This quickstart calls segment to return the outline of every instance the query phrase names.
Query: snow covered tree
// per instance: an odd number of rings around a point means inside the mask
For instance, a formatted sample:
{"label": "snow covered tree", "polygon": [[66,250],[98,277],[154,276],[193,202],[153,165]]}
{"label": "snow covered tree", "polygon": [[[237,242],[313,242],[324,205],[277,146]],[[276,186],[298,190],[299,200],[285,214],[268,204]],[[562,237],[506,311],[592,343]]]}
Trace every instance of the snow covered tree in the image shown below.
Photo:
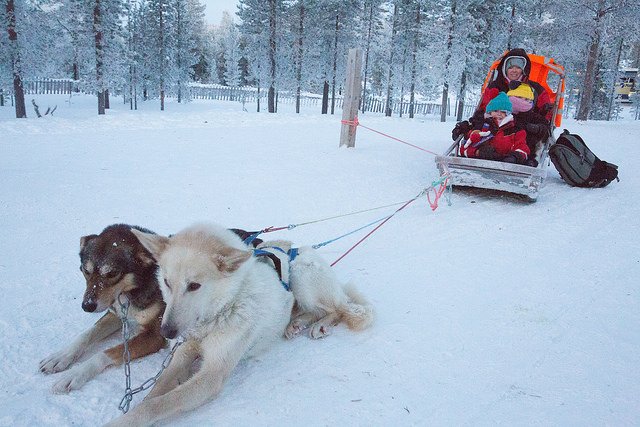
{"label": "snow covered tree", "polygon": [[175,45],[176,49],[175,54],[175,78],[177,86],[177,92],[178,102],[181,102],[184,97],[188,95],[187,84],[192,78],[193,68],[204,54],[204,44],[203,39],[205,31],[204,14],[204,7],[199,0],[176,0],[176,13],[174,29]]}
{"label": "snow covered tree", "polygon": [[277,80],[277,62],[278,36],[277,25],[283,9],[283,4],[281,0],[271,0],[267,1],[255,0],[240,0],[239,4],[238,15],[241,21],[239,29],[246,43],[244,53],[249,62],[252,74],[258,83],[258,94],[262,85],[266,82],[268,86],[268,111],[272,113],[276,111],[275,97]]}
{"label": "snow covered tree", "polygon": [[19,43],[19,31],[18,22],[16,18],[17,13],[15,0],[6,0],[6,13],[5,18],[8,37],[8,48],[10,64],[10,70],[13,81],[13,89],[14,93],[16,118],[27,118],[26,111],[22,75],[21,50]]}
{"label": "snow covered tree", "polygon": [[396,48],[397,41],[396,37],[398,30],[399,21],[398,17],[399,13],[397,2],[394,1],[391,25],[391,35],[389,49],[389,57],[387,67],[388,70],[387,75],[387,91],[385,105],[385,116],[389,117],[392,113],[393,91],[393,74],[395,65],[394,58],[397,49]]}
{"label": "snow covered tree", "polygon": [[580,31],[587,38],[585,71],[582,80],[581,96],[576,119],[581,120],[588,120],[592,109],[598,72],[598,63],[607,34],[607,30],[611,24],[611,19],[620,13],[626,13],[628,8],[633,7],[632,3],[625,0],[569,0],[555,6],[569,9],[581,12],[569,15],[572,22],[574,31]]}
{"label": "snow covered tree", "polygon": [[216,29],[216,66],[218,81],[222,85],[236,86],[241,83],[239,63],[241,58],[240,45],[240,33],[232,17],[225,11],[219,26]]}
{"label": "snow covered tree", "polygon": [[175,61],[173,54],[175,50],[175,41],[172,29],[176,16],[176,11],[174,2],[170,0],[149,0],[146,6],[145,15],[145,34],[146,66],[146,79],[149,85],[156,88],[160,101],[160,108],[163,112],[165,108],[165,98],[169,89],[173,84]]}
{"label": "snow covered tree", "polygon": [[[361,12],[359,2],[354,0],[344,1],[325,0],[321,2],[316,2],[308,8],[307,16],[313,16],[313,25],[308,26],[307,37],[314,42],[309,45],[306,67],[310,70],[308,74],[313,87],[322,91],[322,100],[321,113],[326,114],[329,110],[329,103],[331,99],[331,112],[334,114],[336,94],[344,78],[346,53],[349,46],[355,42],[356,38],[355,34],[357,30],[358,16]],[[331,97],[329,93],[331,89]]]}
{"label": "snow covered tree", "polygon": [[105,114],[106,100],[106,89],[104,79],[104,62],[105,58],[104,49],[104,33],[105,33],[103,24],[104,16],[104,12],[101,4],[101,0],[95,0],[93,14],[93,27],[95,44],[96,72],[96,83],[98,102],[98,114],[101,115]]}
{"label": "snow covered tree", "polygon": [[362,104],[361,111],[366,112],[367,99],[369,91],[368,88],[368,80],[370,65],[370,61],[374,53],[373,45],[379,41],[380,35],[382,28],[382,0],[365,0],[363,3],[363,11],[362,24],[360,29],[361,39],[363,39],[364,49],[363,86]]}
{"label": "snow covered tree", "polygon": [[457,4],[457,0],[451,0],[450,9],[448,20],[446,50],[446,54],[444,64],[444,75],[441,106],[441,114],[440,121],[445,122],[446,120],[448,103],[449,89],[449,76],[451,65],[452,53],[454,34],[458,29],[456,26],[457,10],[456,12]]}
{"label": "snow covered tree", "polygon": [[304,56],[305,24],[305,19],[306,9],[304,0],[298,0],[295,9],[297,9],[297,15],[294,21],[297,21],[297,32],[295,38],[295,69],[296,91],[296,113],[300,113],[300,105],[302,85],[302,72]]}

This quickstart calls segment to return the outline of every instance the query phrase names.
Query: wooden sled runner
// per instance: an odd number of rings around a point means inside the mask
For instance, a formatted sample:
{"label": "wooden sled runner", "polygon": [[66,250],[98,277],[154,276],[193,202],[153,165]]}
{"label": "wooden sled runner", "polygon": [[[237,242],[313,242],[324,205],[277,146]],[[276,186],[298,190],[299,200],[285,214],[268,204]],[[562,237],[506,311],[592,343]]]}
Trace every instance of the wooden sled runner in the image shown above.
{"label": "wooden sled runner", "polygon": [[[563,112],[565,83],[564,68],[552,59],[539,55],[529,54],[531,69],[529,80],[534,81],[542,85],[548,93],[554,105],[553,119],[550,128],[549,136],[544,143],[538,159],[539,163],[537,167],[481,159],[462,157],[457,155],[458,140],[453,143],[443,155],[436,157],[435,161],[441,174],[449,174],[452,186],[480,188],[522,195],[531,202],[535,202],[547,176],[547,169],[550,162],[548,154],[549,147],[555,143],[553,133],[554,129],[560,126]],[[492,79],[496,77],[502,56],[491,65],[482,88],[482,92]]]}

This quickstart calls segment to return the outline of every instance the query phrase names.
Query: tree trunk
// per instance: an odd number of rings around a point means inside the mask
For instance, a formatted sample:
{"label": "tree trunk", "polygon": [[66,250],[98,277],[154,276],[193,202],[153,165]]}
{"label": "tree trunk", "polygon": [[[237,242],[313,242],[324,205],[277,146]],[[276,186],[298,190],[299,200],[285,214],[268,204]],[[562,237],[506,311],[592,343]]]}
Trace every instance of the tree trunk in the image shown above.
{"label": "tree trunk", "polygon": [[133,110],[133,106],[134,84],[134,66],[130,64],[129,69],[129,94],[130,110]]}
{"label": "tree trunk", "polygon": [[296,69],[296,80],[297,84],[296,91],[296,113],[300,113],[300,100],[301,96],[302,74],[303,45],[304,25],[305,8],[303,0],[300,0],[299,5],[299,28],[297,44]]}
{"label": "tree trunk", "polygon": [[269,113],[276,113],[275,101],[276,69],[276,4],[276,0],[269,0],[270,11],[269,14],[269,26],[270,30],[269,41],[269,54],[270,76],[270,86],[268,92],[268,109]]}
{"label": "tree trunk", "polygon": [[511,50],[513,30],[513,26],[515,19],[515,2],[513,2],[511,6],[511,17],[508,30],[507,49],[507,50]]}
{"label": "tree trunk", "polygon": [[576,120],[588,120],[591,110],[594,86],[597,70],[598,56],[600,49],[602,25],[602,19],[606,13],[604,9],[604,0],[600,0],[598,10],[595,19],[595,28],[592,37],[587,60],[585,75],[583,82],[582,94],[576,117]]}
{"label": "tree trunk", "polygon": [[610,121],[612,112],[614,97],[615,99],[615,92],[616,80],[619,72],[621,56],[622,51],[623,47],[623,40],[624,39],[620,38],[615,67],[614,66],[613,80],[609,97],[609,102],[607,116],[607,121]]}
{"label": "tree trunk", "polygon": [[164,12],[164,8],[162,2],[159,9],[159,31],[158,38],[159,36],[160,56],[160,71],[159,69],[160,79],[159,83],[160,87],[159,89],[160,95],[160,107],[163,112],[165,108],[165,74],[166,70],[165,57],[165,33]]}
{"label": "tree trunk", "polygon": [[257,94],[257,111],[259,114],[260,110],[260,99],[261,91],[260,82],[258,79]]}
{"label": "tree trunk", "polygon": [[463,69],[460,82],[460,87],[458,95],[457,117],[455,118],[458,122],[462,120],[462,117],[464,113],[465,100],[466,84],[467,75],[466,70],[466,60],[465,63],[465,69]]}
{"label": "tree trunk", "polygon": [[411,73],[410,94],[409,117],[414,119],[415,107],[415,84],[417,76],[417,53],[419,46],[420,23],[421,21],[421,6],[419,3],[416,8],[416,16],[414,32],[413,37],[412,56]]}
{"label": "tree trunk", "polygon": [[339,14],[336,14],[335,28],[334,45],[334,54],[332,72],[332,85],[331,108],[331,114],[334,115],[335,105],[335,100],[336,78],[337,68],[338,46],[339,20]]}
{"label": "tree trunk", "polygon": [[18,35],[16,29],[15,5],[14,0],[7,0],[6,9],[6,13],[8,24],[7,28],[10,45],[13,80],[13,85],[15,101],[15,106],[16,118],[27,118],[26,109],[23,86],[21,74],[21,61],[18,43]]}
{"label": "tree trunk", "polygon": [[401,83],[400,93],[399,96],[400,104],[399,113],[399,117],[403,116],[404,93],[404,81],[406,69],[407,57],[407,47],[405,44],[405,47],[403,51],[402,60]]}
{"label": "tree trunk", "polygon": [[367,82],[368,74],[368,70],[369,54],[371,42],[371,38],[373,26],[373,14],[374,4],[371,0],[369,12],[369,17],[367,37],[365,53],[364,76],[364,80],[362,96],[362,106],[361,110],[363,114],[366,110]]}
{"label": "tree trunk", "polygon": [[93,25],[96,61],[96,86],[98,101],[98,115],[105,115],[105,96],[104,81],[103,44],[103,33],[101,25],[102,14],[100,0],[95,0],[93,12]]}
{"label": "tree trunk", "polygon": [[447,49],[445,62],[444,75],[443,90],[441,102],[441,113],[440,122],[446,122],[448,100],[449,80],[450,63],[452,55],[453,36],[455,29],[456,9],[457,1],[453,0],[451,4],[451,9],[450,22],[447,43]]}
{"label": "tree trunk", "polygon": [[176,11],[176,23],[175,36],[177,39],[177,45],[176,49],[177,53],[176,58],[176,66],[178,73],[178,82],[177,102],[182,104],[182,95],[183,77],[182,73],[183,57],[183,21],[181,4],[177,4]]}
{"label": "tree trunk", "polygon": [[388,69],[387,96],[385,110],[385,116],[390,117],[392,114],[392,102],[393,88],[392,84],[393,74],[394,57],[395,47],[395,42],[397,30],[398,12],[397,2],[394,6],[392,29],[392,33]]}
{"label": "tree trunk", "polygon": [[325,79],[323,87],[322,105],[321,110],[321,114],[327,114],[328,112],[328,102],[329,86],[329,82]]}

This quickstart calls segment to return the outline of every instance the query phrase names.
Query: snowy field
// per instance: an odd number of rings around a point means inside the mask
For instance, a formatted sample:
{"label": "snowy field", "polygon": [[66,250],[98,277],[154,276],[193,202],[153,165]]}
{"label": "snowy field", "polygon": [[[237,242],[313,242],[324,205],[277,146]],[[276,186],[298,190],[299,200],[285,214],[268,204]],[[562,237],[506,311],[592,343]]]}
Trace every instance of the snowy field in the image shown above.
{"label": "snowy field", "polygon": [[[334,267],[343,280],[353,279],[378,310],[375,325],[356,334],[339,326],[327,339],[316,341],[303,337],[279,343],[261,357],[241,363],[217,400],[166,423],[178,426],[385,426],[484,425],[625,426],[640,425],[640,249],[640,172],[638,151],[640,121],[594,122],[579,123],[568,120],[562,125],[581,135],[600,158],[620,165],[620,180],[603,189],[575,189],[565,184],[553,167],[536,203],[530,204],[500,195],[455,192],[433,212],[423,197],[398,214]],[[125,386],[122,368],[110,368],[83,388],[63,396],[49,392],[57,377],[40,374],[37,362],[66,344],[101,316],[81,311],[84,281],[78,269],[79,238],[113,223],[137,224],[167,235],[202,219],[248,230],[299,223],[409,200],[438,178],[433,156],[360,128],[355,149],[339,149],[340,118],[308,110],[297,116],[290,105],[282,105],[278,114],[243,112],[240,103],[208,101],[179,105],[170,101],[163,113],[154,101],[133,112],[115,98],[107,115],[98,118],[94,97],[36,96],[41,111],[57,104],[56,114],[37,119],[27,97],[29,119],[16,121],[12,106],[0,107],[0,287],[4,303],[0,315],[0,426],[96,426],[114,418]],[[443,124],[432,117],[411,119],[364,114],[361,123],[438,153],[448,148],[453,121]],[[393,212],[397,206],[271,234],[303,245],[329,240]],[[158,372],[167,350],[132,363],[134,387]],[[364,235],[364,231],[320,249],[328,261],[333,261]]]}

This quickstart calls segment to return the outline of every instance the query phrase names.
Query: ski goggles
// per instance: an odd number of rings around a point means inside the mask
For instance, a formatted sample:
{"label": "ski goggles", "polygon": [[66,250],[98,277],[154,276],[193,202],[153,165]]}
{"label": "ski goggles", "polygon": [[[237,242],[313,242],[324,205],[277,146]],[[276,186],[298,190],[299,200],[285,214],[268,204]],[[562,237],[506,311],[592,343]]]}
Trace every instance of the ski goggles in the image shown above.
{"label": "ski goggles", "polygon": [[517,67],[524,71],[527,62],[526,58],[525,58],[521,56],[511,56],[506,59],[504,63],[503,71],[506,76],[506,72],[509,68],[516,67]]}

